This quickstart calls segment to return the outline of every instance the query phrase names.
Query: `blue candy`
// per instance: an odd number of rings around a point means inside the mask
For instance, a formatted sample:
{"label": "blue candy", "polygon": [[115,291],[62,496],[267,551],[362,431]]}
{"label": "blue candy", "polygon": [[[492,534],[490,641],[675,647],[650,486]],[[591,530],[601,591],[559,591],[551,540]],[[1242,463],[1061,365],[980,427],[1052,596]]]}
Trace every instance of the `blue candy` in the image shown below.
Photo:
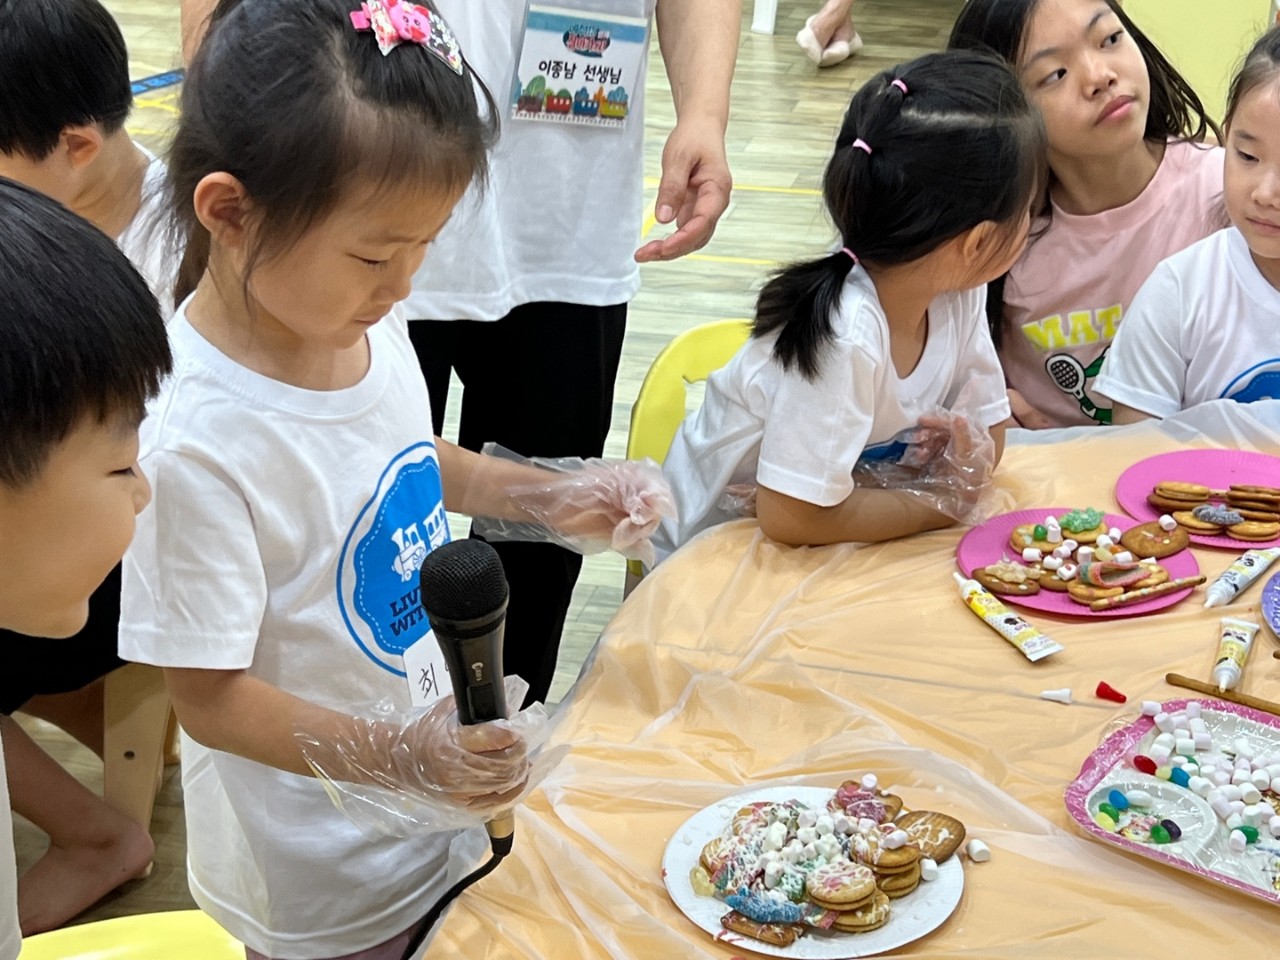
{"label": "blue candy", "polygon": [[727,897],[726,902],[731,908],[759,923],[796,923],[802,919],[803,911],[799,905],[789,902],[780,902],[761,893],[752,892],[743,887],[737,893]]}
{"label": "blue candy", "polygon": [[1117,811],[1125,811],[1131,806],[1123,792],[1117,789],[1112,789],[1108,795],[1108,801]]}
{"label": "blue candy", "polygon": [[1181,767],[1175,767],[1171,771],[1169,780],[1181,787],[1189,787],[1190,775]]}

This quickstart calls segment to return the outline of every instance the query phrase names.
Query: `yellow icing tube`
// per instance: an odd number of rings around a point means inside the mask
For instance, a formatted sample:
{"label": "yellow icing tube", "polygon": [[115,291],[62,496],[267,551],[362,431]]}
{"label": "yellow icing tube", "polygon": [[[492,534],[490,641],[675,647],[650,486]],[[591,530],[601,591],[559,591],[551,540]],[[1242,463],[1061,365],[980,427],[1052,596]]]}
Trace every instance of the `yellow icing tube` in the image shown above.
{"label": "yellow icing tube", "polygon": [[1213,680],[1217,685],[1220,693],[1235,687],[1239,681],[1254,638],[1259,629],[1259,624],[1238,618],[1224,617],[1221,621],[1221,633],[1217,656],[1212,675]]}
{"label": "yellow icing tube", "polygon": [[1206,590],[1205,608],[1225,605],[1233,600],[1259,577],[1276,560],[1280,557],[1280,547],[1274,548],[1249,550],[1236,559]]}
{"label": "yellow icing tube", "polygon": [[1026,656],[1028,660],[1035,662],[1064,649],[1060,644],[1038,630],[1024,618],[1012,612],[996,597],[975,580],[966,578],[959,573],[954,573],[961,599],[978,617]]}

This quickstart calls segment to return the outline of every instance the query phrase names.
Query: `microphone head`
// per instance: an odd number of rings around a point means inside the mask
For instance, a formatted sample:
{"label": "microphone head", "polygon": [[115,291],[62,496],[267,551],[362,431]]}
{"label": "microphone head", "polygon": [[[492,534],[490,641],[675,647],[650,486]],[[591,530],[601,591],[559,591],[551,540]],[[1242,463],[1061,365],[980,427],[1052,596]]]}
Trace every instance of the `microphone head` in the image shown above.
{"label": "microphone head", "polygon": [[489,544],[476,539],[465,539],[444,544],[427,555],[420,570],[420,593],[422,605],[432,623],[438,620],[461,622],[488,619],[494,614],[505,612],[508,596],[508,587],[499,556]]}

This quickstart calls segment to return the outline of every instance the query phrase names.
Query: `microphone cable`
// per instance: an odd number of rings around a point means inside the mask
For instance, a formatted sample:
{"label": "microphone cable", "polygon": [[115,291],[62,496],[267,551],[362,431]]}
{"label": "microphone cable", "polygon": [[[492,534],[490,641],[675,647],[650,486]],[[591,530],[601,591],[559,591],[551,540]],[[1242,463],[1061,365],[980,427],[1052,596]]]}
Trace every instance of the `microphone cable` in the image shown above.
{"label": "microphone cable", "polygon": [[424,917],[402,956],[402,960],[413,960],[414,956],[447,907],[464,891],[493,872],[511,851],[515,834],[509,834],[505,837],[490,837],[492,853],[488,861],[453,885],[431,908]]}

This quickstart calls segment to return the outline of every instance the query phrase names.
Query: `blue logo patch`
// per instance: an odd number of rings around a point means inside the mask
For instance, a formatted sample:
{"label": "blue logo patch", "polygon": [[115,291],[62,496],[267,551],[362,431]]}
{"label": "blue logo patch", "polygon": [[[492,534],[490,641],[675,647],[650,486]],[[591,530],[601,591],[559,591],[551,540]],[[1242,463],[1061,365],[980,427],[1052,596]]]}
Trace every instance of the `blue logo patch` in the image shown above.
{"label": "blue logo patch", "polygon": [[370,659],[393,674],[404,676],[402,652],[427,633],[428,623],[419,596],[418,572],[428,552],[449,541],[440,468],[434,443],[424,442],[412,446],[398,454],[380,475],[373,497],[362,507],[344,543],[337,573],[338,602],[349,634]]}
{"label": "blue logo patch", "polygon": [[1280,399],[1280,357],[1267,360],[1255,365],[1237,376],[1222,392],[1220,397],[1244,403],[1268,399]]}
{"label": "blue logo patch", "polygon": [[902,441],[891,440],[880,444],[864,448],[858,459],[858,463],[871,462],[899,462],[907,451],[908,445]]}

